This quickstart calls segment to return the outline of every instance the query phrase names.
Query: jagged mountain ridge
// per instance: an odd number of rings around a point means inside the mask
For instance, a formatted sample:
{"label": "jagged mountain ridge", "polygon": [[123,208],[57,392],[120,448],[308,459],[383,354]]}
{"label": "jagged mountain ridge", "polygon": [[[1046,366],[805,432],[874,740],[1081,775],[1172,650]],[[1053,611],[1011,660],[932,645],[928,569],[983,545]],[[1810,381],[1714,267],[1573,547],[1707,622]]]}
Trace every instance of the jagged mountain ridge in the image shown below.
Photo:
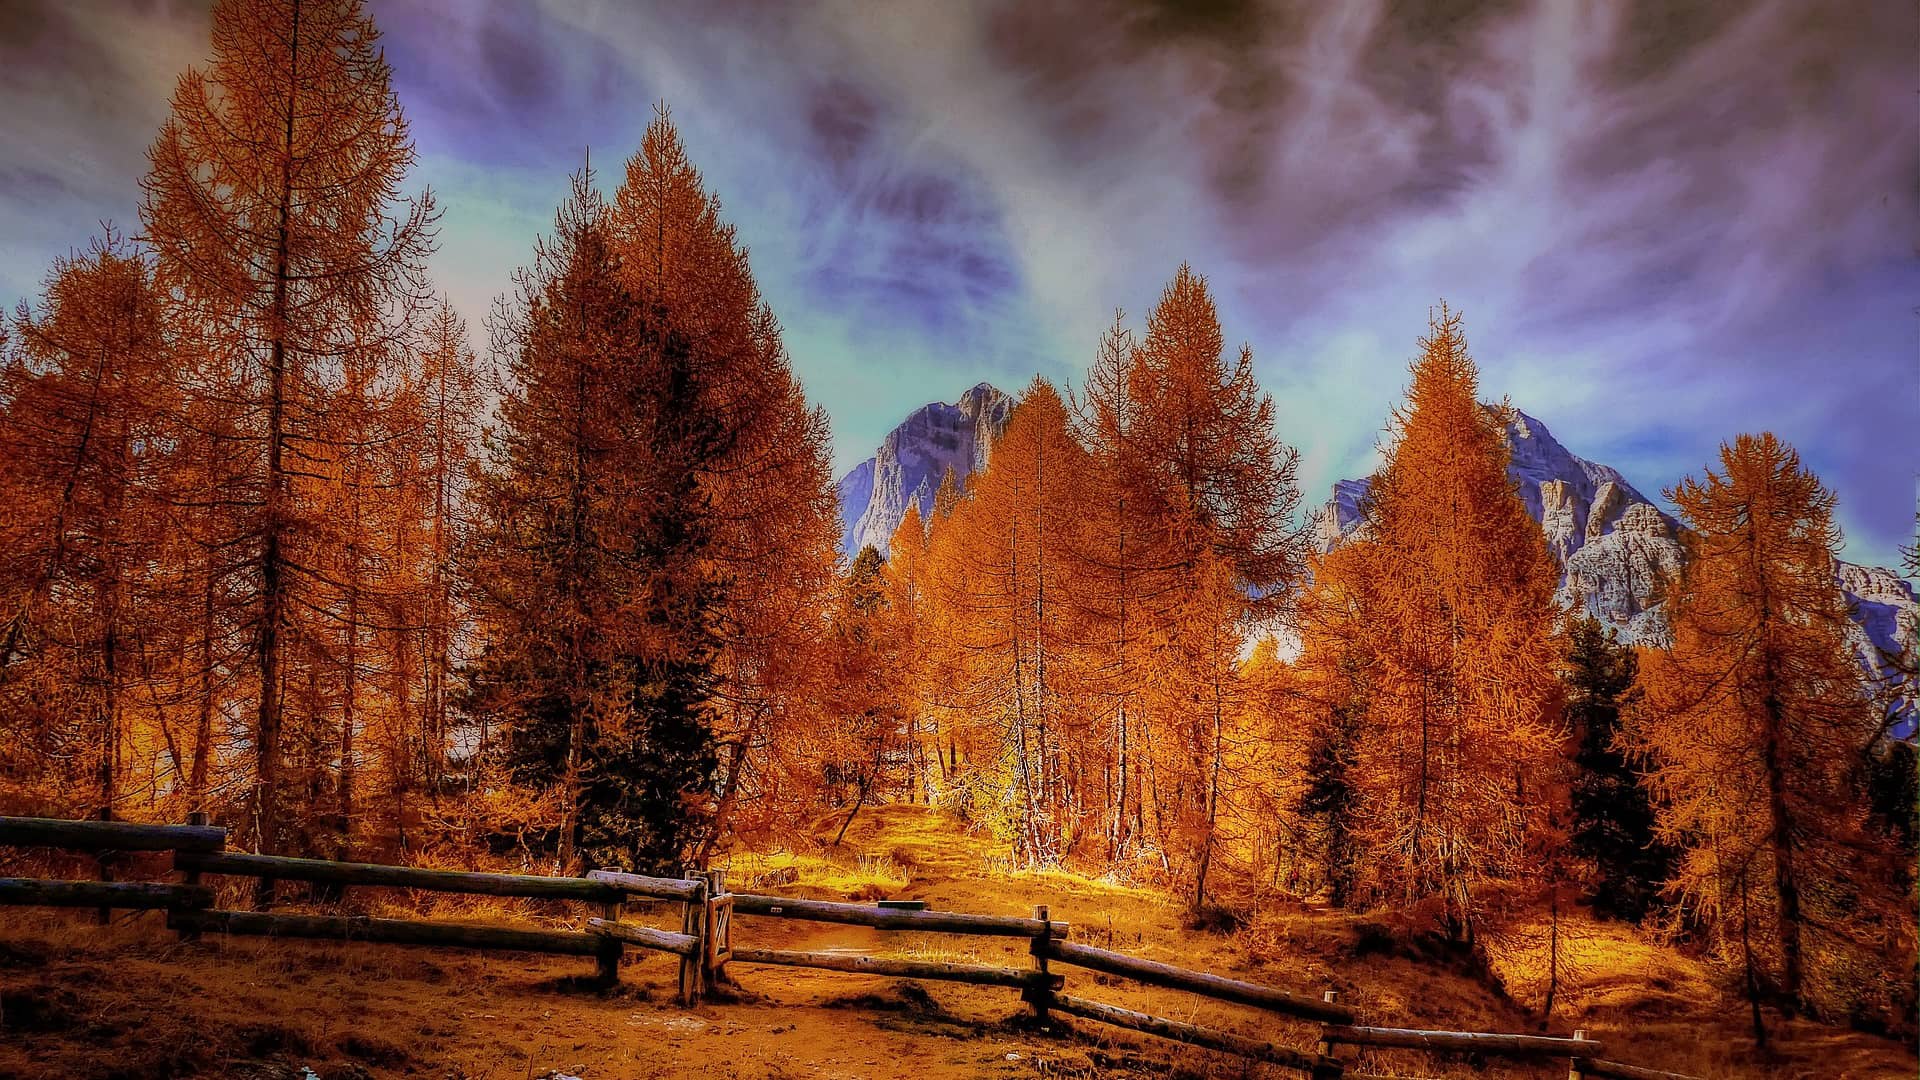
{"label": "jagged mountain ridge", "polygon": [[842,520],[842,551],[850,557],[869,544],[885,556],[890,540],[911,503],[917,503],[923,516],[930,512],[933,498],[949,466],[962,481],[975,469],[983,467],[1011,412],[1015,400],[984,381],[967,390],[955,403],[931,402],[915,410],[883,440],[875,455],[851,469],[836,485]]}
{"label": "jagged mountain ridge", "polygon": [[[1531,516],[1539,522],[1562,569],[1562,602],[1579,599],[1595,616],[1630,640],[1649,640],[1660,632],[1654,599],[1660,586],[1678,572],[1682,556],[1675,522],[1614,468],[1579,457],[1563,447],[1540,420],[1514,409],[1506,421],[1504,433],[1511,456],[1508,473]],[[1326,551],[1361,527],[1369,479],[1337,481],[1332,496],[1316,514],[1312,530],[1319,550]]]}
{"label": "jagged mountain ridge", "polygon": [[[1542,528],[1563,569],[1561,600],[1578,603],[1628,641],[1655,643],[1663,638],[1666,627],[1657,599],[1661,588],[1679,573],[1684,555],[1676,522],[1614,468],[1579,457],[1566,449],[1538,419],[1515,409],[1505,428],[1512,459],[1508,470],[1524,503]],[[874,457],[860,463],[839,482],[844,551],[851,556],[870,543],[883,554],[911,499],[926,513],[947,466],[960,478],[985,465],[1015,401],[989,384],[981,382],[952,404],[935,402],[916,410],[887,436]],[[1878,674],[1887,670],[1886,656],[1920,644],[1920,601],[1912,584],[1890,569],[1840,562],[1835,569],[1839,584],[1853,606],[1856,625],[1853,643],[1865,669]],[[1308,526],[1322,552],[1360,529],[1369,480],[1339,480]],[[1901,708],[1909,731],[1917,706],[1910,700]]]}
{"label": "jagged mountain ridge", "polygon": [[[1509,474],[1562,566],[1561,602],[1580,605],[1627,641],[1654,645],[1665,639],[1666,627],[1659,594],[1680,573],[1685,555],[1676,522],[1610,467],[1585,460],[1567,451],[1537,419],[1515,410],[1504,432],[1512,457]],[[1920,645],[1920,601],[1912,584],[1890,569],[1836,561],[1836,578],[1853,611],[1850,642],[1863,667],[1877,681],[1890,672],[1891,658]],[[1361,529],[1368,480],[1340,480],[1314,520],[1315,537],[1322,552]],[[1910,736],[1920,715],[1920,702],[1910,686],[1890,708],[1898,718],[1895,733]]]}

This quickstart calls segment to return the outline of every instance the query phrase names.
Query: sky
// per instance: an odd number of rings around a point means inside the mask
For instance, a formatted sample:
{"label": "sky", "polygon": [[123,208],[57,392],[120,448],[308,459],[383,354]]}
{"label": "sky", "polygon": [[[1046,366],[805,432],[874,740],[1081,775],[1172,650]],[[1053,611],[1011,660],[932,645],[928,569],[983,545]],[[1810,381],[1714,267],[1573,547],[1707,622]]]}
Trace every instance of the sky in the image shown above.
{"label": "sky", "polygon": [[[1913,530],[1920,437],[1920,11],[1907,0],[1564,3],[1088,0],[642,3],[629,0],[370,0],[420,156],[408,189],[431,188],[444,213],[433,273],[475,329],[548,228],[571,173],[590,157],[609,188],[662,102],[750,253],[808,394],[831,416],[837,469],[855,466],[910,409],[986,380],[1015,393],[1036,374],[1076,387],[1117,308],[1137,327],[1182,260],[1210,279],[1229,342],[1249,344],[1311,504],[1337,479],[1367,474],[1431,305],[1461,308],[1486,398],[1509,397],[1579,455],[1615,466],[1648,493],[1700,472],[1736,433],[1774,430],[1836,491],[1849,559],[1890,566]],[[138,177],[178,73],[208,55],[205,0],[0,0],[0,303],[37,295],[47,265],[110,222],[137,234]]]}

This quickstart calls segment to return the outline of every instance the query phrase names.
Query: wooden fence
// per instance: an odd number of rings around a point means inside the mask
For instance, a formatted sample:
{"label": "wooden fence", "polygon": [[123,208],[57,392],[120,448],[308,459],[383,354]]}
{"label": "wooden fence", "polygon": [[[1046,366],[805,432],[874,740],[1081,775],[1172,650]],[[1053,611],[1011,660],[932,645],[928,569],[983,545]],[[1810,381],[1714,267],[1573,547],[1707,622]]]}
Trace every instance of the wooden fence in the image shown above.
{"label": "wooden fence", "polygon": [[[679,958],[679,1000],[695,1004],[709,987],[726,980],[729,964],[787,966],[1015,989],[1042,1020],[1056,1013],[1279,1065],[1317,1080],[1359,1079],[1334,1053],[1339,1046],[1386,1048],[1449,1054],[1567,1061],[1571,1080],[1597,1076],[1628,1080],[1691,1080],[1695,1078],[1603,1059],[1604,1044],[1576,1030],[1571,1037],[1360,1026],[1357,1011],[1329,991],[1317,996],[1186,969],[1068,940],[1070,926],[1038,907],[1031,918],[889,908],[727,891],[720,871],[667,879],[602,869],[577,878],[450,871],[227,852],[225,830],[196,821],[183,826],[0,817],[0,847],[44,847],[94,852],[171,851],[180,883],[0,878],[0,904],[165,911],[168,927],[186,938],[217,933],[592,956],[600,983],[616,983],[625,946],[668,953]],[[278,880],[580,902],[595,909],[582,931],[527,929],[357,916],[285,914],[268,910]],[[733,946],[734,915],[841,923],[885,930],[1012,938],[1028,940],[1033,967],[1016,967]],[[1068,995],[1057,963],[1320,1024],[1316,1046],[1309,1051]],[[216,910],[206,874],[255,878],[263,911]],[[681,930],[672,931],[621,920],[622,907],[634,898],[680,905]]]}

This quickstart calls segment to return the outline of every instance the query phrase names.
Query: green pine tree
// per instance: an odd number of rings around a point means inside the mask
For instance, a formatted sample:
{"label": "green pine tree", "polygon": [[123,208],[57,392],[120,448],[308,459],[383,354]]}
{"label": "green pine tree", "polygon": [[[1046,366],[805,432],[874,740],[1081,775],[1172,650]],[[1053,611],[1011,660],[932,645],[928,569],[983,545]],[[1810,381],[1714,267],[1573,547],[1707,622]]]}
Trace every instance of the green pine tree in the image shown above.
{"label": "green pine tree", "polygon": [[714,769],[713,702],[724,582],[716,569],[714,508],[702,480],[731,449],[737,433],[705,356],[672,331],[658,306],[632,291],[610,239],[605,206],[584,173],[521,285],[522,296],[501,327],[511,363],[489,465],[480,475],[477,496],[484,518],[466,558],[490,641],[468,673],[468,709],[505,735],[497,752],[517,782],[558,797],[554,852],[566,870],[608,865],[675,874],[708,829]]}
{"label": "green pine tree", "polygon": [[1590,901],[1598,913],[1638,922],[1657,904],[1661,888],[1672,872],[1674,852],[1654,837],[1654,813],[1636,770],[1615,744],[1622,706],[1633,685],[1637,670],[1634,653],[1591,616],[1581,615],[1570,626],[1567,666],[1563,674],[1567,689],[1566,717],[1578,742],[1575,757],[1576,772],[1571,795],[1573,822],[1571,839],[1573,855],[1591,861],[1595,869]]}
{"label": "green pine tree", "polygon": [[1307,784],[1298,801],[1296,812],[1319,827],[1321,869],[1332,905],[1343,908],[1353,901],[1357,876],[1359,844],[1354,825],[1359,809],[1359,794],[1352,777],[1356,739],[1366,706],[1358,660],[1344,656],[1339,662],[1339,698],[1330,704],[1310,743],[1306,767]]}

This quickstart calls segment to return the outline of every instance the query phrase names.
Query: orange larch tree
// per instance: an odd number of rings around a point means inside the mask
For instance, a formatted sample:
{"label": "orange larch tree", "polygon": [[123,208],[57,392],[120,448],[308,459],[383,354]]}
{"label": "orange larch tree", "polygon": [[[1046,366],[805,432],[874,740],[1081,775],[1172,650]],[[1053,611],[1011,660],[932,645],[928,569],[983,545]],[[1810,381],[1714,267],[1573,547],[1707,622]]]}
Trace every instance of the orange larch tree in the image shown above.
{"label": "orange larch tree", "polygon": [[1074,595],[1082,629],[1082,663],[1092,722],[1105,723],[1111,732],[1111,756],[1103,777],[1107,858],[1112,865],[1127,862],[1144,820],[1141,720],[1138,707],[1141,636],[1138,624],[1149,576],[1133,564],[1142,556],[1137,525],[1128,505],[1128,486],[1117,482],[1115,467],[1127,453],[1133,413],[1128,381],[1136,341],[1118,311],[1112,325],[1104,332],[1081,394],[1075,396],[1075,433],[1090,452],[1089,468],[1077,499],[1079,506],[1069,523],[1077,586]]}
{"label": "orange larch tree", "polygon": [[221,399],[236,417],[232,435],[253,450],[243,465],[245,494],[220,523],[225,535],[205,541],[245,551],[244,621],[253,641],[252,782],[244,813],[257,844],[278,851],[294,830],[282,814],[284,756],[319,739],[318,731],[287,732],[287,691],[304,694],[301,713],[319,710],[319,627],[336,618],[319,596],[321,493],[328,450],[323,421],[339,386],[344,361],[397,338],[424,294],[423,267],[434,223],[430,199],[401,202],[400,185],[415,156],[376,29],[359,0],[224,0],[212,11],[212,62],[180,77],[170,114],[150,149],[141,216],[173,317],[221,361],[202,369],[227,381],[189,387],[195,395]]}
{"label": "orange larch tree", "polygon": [[467,549],[466,562],[486,644],[469,672],[469,711],[502,727],[502,753],[521,782],[547,792],[551,815],[540,821],[563,868],[575,872],[588,860],[660,873],[682,870],[706,837],[714,768],[712,721],[718,602],[725,581],[713,552],[720,531],[700,477],[732,452],[732,423],[715,369],[721,361],[688,345],[666,325],[658,306],[635,294],[627,283],[609,209],[582,171],[532,267],[519,276],[519,295],[496,324],[495,351],[509,358],[496,432],[475,491],[483,518]]}
{"label": "orange larch tree", "polygon": [[715,512],[716,554],[724,579],[717,622],[723,639],[718,696],[722,769],[712,829],[701,846],[708,857],[730,827],[768,824],[768,817],[736,823],[736,810],[767,790],[773,778],[760,774],[756,754],[811,718],[812,650],[824,646],[825,614],[836,586],[837,507],[833,495],[827,421],[823,412],[807,403],[785,350],[778,322],[760,296],[747,256],[689,158],[676,128],[663,108],[648,127],[610,207],[609,220],[627,286],[655,307],[665,329],[681,337],[699,358],[734,436],[731,453],[698,478]]}
{"label": "orange larch tree", "polygon": [[1085,471],[1085,453],[1068,431],[1066,406],[1050,384],[1037,378],[1020,398],[984,472],[970,479],[970,495],[959,502],[928,554],[940,614],[932,637],[949,656],[957,681],[939,688],[937,702],[949,711],[951,736],[989,765],[973,778],[972,803],[1013,842],[1016,858],[1028,864],[1056,864],[1075,836],[1078,786],[1063,738],[1077,681],[1068,596],[1070,564],[1066,522]]}
{"label": "orange larch tree", "polygon": [[[159,466],[168,408],[170,355],[159,294],[146,259],[111,232],[85,252],[56,262],[38,308],[23,303],[13,319],[13,345],[0,372],[0,524],[0,683],[0,767],[12,812],[114,814],[126,783],[121,762],[149,760],[159,734],[152,723],[132,732],[129,718],[144,710],[136,694],[146,620],[162,613],[144,602],[152,572],[149,555],[160,540]],[[163,781],[151,773],[143,778],[151,797]]]}
{"label": "orange larch tree", "polygon": [[1479,884],[1512,876],[1524,866],[1530,815],[1563,748],[1559,720],[1557,566],[1508,477],[1501,410],[1482,407],[1458,312],[1442,307],[1422,340],[1406,402],[1394,415],[1386,463],[1375,475],[1365,507],[1365,536],[1346,557],[1368,563],[1361,571],[1332,578],[1361,606],[1371,683],[1356,758],[1363,836],[1375,880],[1388,896],[1408,903],[1438,896],[1448,933],[1472,938]]}
{"label": "orange larch tree", "polygon": [[[1238,655],[1249,622],[1282,611],[1301,571],[1304,546],[1294,519],[1298,505],[1297,454],[1275,434],[1271,401],[1257,386],[1250,349],[1228,360],[1215,306],[1204,279],[1182,264],[1148,318],[1146,332],[1127,357],[1123,418],[1105,462],[1138,542],[1122,560],[1140,599],[1141,684],[1153,693],[1142,704],[1154,723],[1142,726],[1142,739],[1159,748],[1146,754],[1145,788],[1162,852],[1192,884],[1191,907],[1203,908],[1221,815],[1222,776],[1236,703]],[[1122,401],[1108,394],[1094,407],[1120,413]]]}
{"label": "orange larch tree", "polygon": [[[930,688],[927,655],[930,648],[931,600],[929,594],[927,530],[917,500],[911,500],[889,543],[889,554],[882,569],[884,594],[890,615],[890,631],[895,637],[899,675],[896,685],[907,730],[907,749],[911,756],[907,795],[910,801],[922,800],[932,805],[938,785],[945,781],[938,712],[927,705]],[[930,747],[936,761],[930,764],[927,757]]]}
{"label": "orange larch tree", "polygon": [[1672,888],[1722,953],[1741,967],[1751,1001],[1755,1035],[1764,1040],[1759,1002],[1775,989],[1788,1012],[1801,1005],[1835,1017],[1861,1008],[1891,1016],[1911,1005],[1911,984],[1900,974],[1913,971],[1912,911],[1900,889],[1885,888],[1900,857],[1866,825],[1870,809],[1857,783],[1859,767],[1879,736],[1878,719],[1847,641],[1848,610],[1835,578],[1834,498],[1792,449],[1771,434],[1741,436],[1720,450],[1721,471],[1686,479],[1668,493],[1690,530],[1684,536],[1692,555],[1671,595],[1671,647],[1646,652],[1639,667],[1640,700],[1628,711],[1628,740],[1649,768],[1659,836],[1683,850]]}

